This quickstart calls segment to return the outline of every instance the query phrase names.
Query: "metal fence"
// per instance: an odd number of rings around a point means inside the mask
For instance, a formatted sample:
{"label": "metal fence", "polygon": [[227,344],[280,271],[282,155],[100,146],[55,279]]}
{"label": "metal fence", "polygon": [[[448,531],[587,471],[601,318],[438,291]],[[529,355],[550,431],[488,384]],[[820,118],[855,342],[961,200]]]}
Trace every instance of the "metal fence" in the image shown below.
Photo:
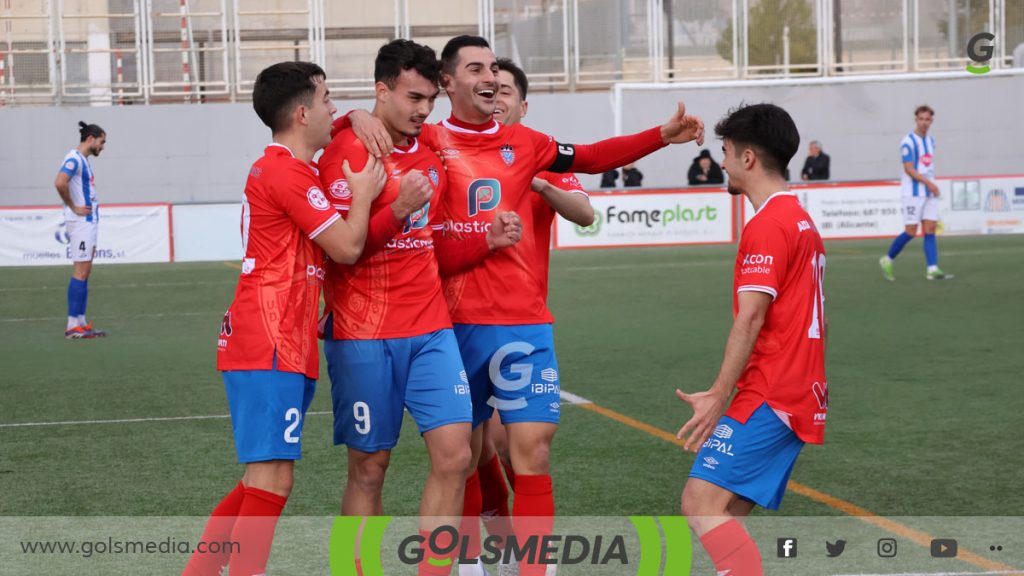
{"label": "metal fence", "polygon": [[728,79],[833,76],[961,69],[968,64],[967,45],[975,34],[985,31],[995,34],[992,68],[1024,65],[1024,0],[220,0],[0,0],[0,105],[69,103],[116,104],[166,102],[202,102],[248,98],[257,72],[273,62],[294,59],[312,60],[324,66],[333,92],[362,96],[371,93],[374,55],[381,44],[397,37],[412,38],[440,50],[449,37],[465,33],[487,36],[499,55],[512,57],[526,69],[534,85],[563,90],[603,88],[618,82],[679,82]]}

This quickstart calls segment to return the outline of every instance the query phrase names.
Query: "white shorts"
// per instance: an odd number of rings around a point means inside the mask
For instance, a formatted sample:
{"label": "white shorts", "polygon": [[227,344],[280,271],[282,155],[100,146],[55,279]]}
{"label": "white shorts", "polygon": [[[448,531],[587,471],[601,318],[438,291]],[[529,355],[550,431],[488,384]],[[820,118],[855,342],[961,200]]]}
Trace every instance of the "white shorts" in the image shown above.
{"label": "white shorts", "polygon": [[939,199],[931,196],[902,196],[902,211],[903,221],[905,225],[917,225],[923,220],[934,221],[938,221],[939,217]]}
{"label": "white shorts", "polygon": [[69,239],[68,253],[72,261],[77,262],[91,262],[94,257],[98,233],[98,223],[94,222],[80,221],[67,221],[66,226]]}

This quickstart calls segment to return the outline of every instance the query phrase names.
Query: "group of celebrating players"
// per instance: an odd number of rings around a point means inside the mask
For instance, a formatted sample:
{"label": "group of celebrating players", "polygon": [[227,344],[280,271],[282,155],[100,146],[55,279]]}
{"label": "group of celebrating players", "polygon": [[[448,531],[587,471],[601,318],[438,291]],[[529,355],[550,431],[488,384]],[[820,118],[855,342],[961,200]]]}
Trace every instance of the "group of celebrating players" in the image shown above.
{"label": "group of celebrating players", "polygon": [[[550,228],[556,213],[584,227],[595,218],[588,196],[571,172],[599,173],[625,165],[672,143],[704,142],[704,124],[680,103],[665,125],[584,146],[560,143],[519,123],[528,111],[526,74],[511,61],[497,58],[483,37],[460,36],[448,41],[439,60],[432,49],[408,40],[395,40],[380,48],[375,64],[375,105],[372,111],[354,111],[336,120],[323,69],[309,62],[285,62],[268,67],[256,78],[252,104],[274,139],[250,170],[243,199],[242,226],[244,258],[234,300],[224,316],[218,341],[218,369],[223,372],[238,458],[246,467],[241,481],[212,511],[201,540],[238,542],[236,553],[194,553],[183,576],[216,575],[226,566],[232,576],[264,574],[276,524],[292,488],[294,462],[301,457],[301,435],[319,371],[318,337],[323,339],[331,383],[335,444],[347,446],[348,476],[341,503],[342,515],[383,515],[382,486],[407,410],[425,442],[430,465],[420,504],[420,530],[424,537],[440,526],[460,523],[460,536],[469,538],[469,558],[480,555],[481,517],[490,534],[524,539],[551,533],[555,508],[549,458],[560,415],[560,382],[547,299]],[[751,221],[761,233],[744,239],[737,262],[737,321],[749,322],[744,333],[731,332],[722,373],[711,391],[679,397],[694,406],[695,414],[679,434],[690,432],[693,449],[716,450],[709,440],[739,380],[749,379],[745,367],[778,350],[753,349],[768,336],[794,372],[815,371],[815,396],[775,398],[771,383],[755,382],[741,391],[728,414],[743,423],[776,414],[774,453],[784,454],[773,481],[785,483],[802,441],[820,442],[827,391],[823,368],[824,317],[820,287],[825,255],[816,231],[793,197],[785,197]],[[740,108],[718,126],[726,144],[731,193],[746,193],[759,209],[774,195],[756,195],[762,190],[784,191],[781,173],[800,141],[789,115],[771,104]],[[762,498],[711,474],[697,475],[697,464],[682,502],[694,514],[742,515],[754,503],[777,507],[781,491]],[[746,566],[734,574],[755,574],[746,534],[728,521],[709,521],[692,525],[719,566]],[[814,313],[814,348],[789,346],[793,328],[773,318],[776,308],[789,316]],[[417,568],[419,575],[449,574],[454,562],[429,550]],[[451,101],[452,115],[436,124],[425,123],[442,89]],[[505,567],[527,576],[546,574],[543,562]],[[487,574],[482,563],[459,564],[460,574]],[[708,543],[717,537],[737,544],[718,554]],[[759,266],[739,265],[747,249],[757,251]],[[803,361],[803,355],[821,353],[822,363]],[[697,506],[691,502],[721,503],[721,510]],[[814,259],[811,269],[795,259]],[[723,499],[715,487],[735,497]]]}

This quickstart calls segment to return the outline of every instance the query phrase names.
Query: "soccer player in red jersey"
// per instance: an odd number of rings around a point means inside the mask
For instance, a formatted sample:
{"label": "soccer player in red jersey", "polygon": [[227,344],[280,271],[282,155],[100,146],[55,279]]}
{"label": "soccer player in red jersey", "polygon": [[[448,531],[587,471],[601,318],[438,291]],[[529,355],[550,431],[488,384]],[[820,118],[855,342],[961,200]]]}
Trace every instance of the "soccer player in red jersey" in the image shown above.
{"label": "soccer player in red jersey", "polygon": [[745,517],[756,504],[768,509],[778,509],[797,456],[805,443],[822,444],[828,407],[828,390],[824,362],[827,322],[824,310],[823,280],[826,260],[823,242],[814,224],[793,193],[787,191],[783,171],[799,147],[799,133],[788,112],[772,104],[756,104],[734,110],[714,128],[723,143],[723,168],[728,174],[728,191],[734,195],[744,194],[758,212],[744,227],[735,263],[733,297],[734,321],[717,378],[708,391],[691,394],[676,390],[677,397],[691,405],[695,414],[679,429],[678,438],[686,438],[685,449],[698,452],[682,495],[681,508],[720,574],[755,576],[762,574],[761,558],[756,545],[737,518]]}
{"label": "soccer player in red jersey", "polygon": [[[510,455],[516,474],[512,517],[553,517],[554,502],[549,467],[550,445],[557,427],[560,400],[557,366],[554,361],[550,314],[546,306],[546,285],[539,271],[548,267],[533,260],[532,231],[524,224],[523,242],[492,255],[470,270],[452,275],[442,284],[472,392],[474,429],[488,419],[496,406],[508,431]],[[666,124],[632,135],[608,139],[591,145],[562,144],[521,124],[506,126],[494,119],[498,82],[498,61],[484,38],[461,35],[449,41],[442,53],[442,83],[452,103],[452,116],[437,125],[425,124],[419,141],[439,152],[445,163],[448,180],[444,227],[446,235],[468,238],[487,235],[494,211],[517,211],[527,197],[535,194],[530,187],[535,176],[541,171],[600,173],[636,160],[671,143],[703,142],[704,125],[697,116],[687,115],[682,102]],[[335,123],[336,130],[367,121],[365,113],[348,115]],[[535,522],[523,521],[515,531],[522,539],[539,534]],[[463,515],[476,516],[473,506],[480,501],[468,492]],[[482,433],[474,430],[474,468],[480,449]],[[545,571],[543,566],[529,566],[523,573],[529,576]]]}
{"label": "soccer player in red jersey", "polygon": [[261,120],[273,131],[273,142],[251,168],[243,195],[242,232],[244,258],[234,300],[223,318],[218,345],[217,366],[223,373],[239,461],[246,465],[241,482],[214,508],[201,542],[235,542],[235,552],[209,553],[200,546],[183,571],[186,576],[217,575],[228,563],[231,575],[250,576],[264,573],[276,524],[292,488],[294,461],[300,459],[303,418],[312,399],[319,370],[316,325],[326,254],[336,261],[354,263],[363,247],[370,204],[384,185],[384,172],[379,162],[371,159],[361,172],[353,173],[344,166],[353,201],[348,221],[341,219],[321,190],[316,171],[310,164],[316,152],[330,142],[331,119],[336,110],[330,100],[323,70],[313,63],[283,62],[261,71],[254,85],[253,106]]}
{"label": "soccer player in red jersey", "polygon": [[[420,507],[421,531],[426,538],[438,526],[452,524],[462,511],[463,492],[470,459],[472,408],[469,386],[442,291],[439,268],[457,270],[471,266],[495,250],[515,244],[520,234],[517,216],[499,212],[487,235],[458,240],[448,239],[441,232],[447,180],[443,162],[418,137],[439,93],[440,66],[433,49],[401,38],[382,46],[375,60],[375,106],[372,113],[389,133],[395,149],[382,160],[389,178],[384,190],[372,206],[367,243],[360,259],[354,266],[329,265],[325,288],[327,304],[323,330],[332,388],[335,444],[345,444],[348,451],[348,476],[342,503],[343,515],[383,515],[381,494],[392,448],[397,444],[405,409],[412,415],[427,446],[430,466]],[[346,160],[358,170],[371,156],[351,127],[336,134],[320,160],[321,179],[341,213],[348,212],[351,196],[341,162]],[[420,574],[448,574],[452,563],[448,558],[424,558],[419,567]]]}
{"label": "soccer player in red jersey", "polygon": [[[537,195],[530,189],[534,178],[541,171],[562,172],[573,170],[597,173],[632,162],[670,143],[703,140],[703,125],[698,118],[686,115],[683,103],[667,124],[634,135],[609,139],[587,147],[556,143],[553,138],[518,124],[504,125],[493,118],[499,86],[497,59],[484,38],[462,35],[449,41],[442,53],[442,82],[452,103],[452,117],[424,130],[424,139],[444,157],[449,181],[445,228],[450,234],[481,235],[491,210],[515,210],[523,219],[523,240],[513,248],[492,255],[476,267],[445,279],[444,289],[473,394],[474,428],[479,427],[497,409],[507,430],[509,451],[514,472],[513,528],[519,541],[547,533],[555,510],[550,468],[550,448],[559,420],[560,385],[553,347],[552,317],[546,305],[547,245],[538,246],[538,235],[524,208]],[[545,564],[529,563],[520,566],[524,576],[544,574]],[[464,516],[473,516],[477,501],[468,489]],[[478,457],[483,429],[474,432],[474,465]]]}
{"label": "soccer player in red jersey", "polygon": [[[537,194],[527,196],[523,213],[530,215],[522,219],[532,228],[532,260],[537,263],[543,294],[547,295],[547,277],[552,227],[556,213],[580,226],[591,226],[595,217],[588,195],[574,175],[543,172],[533,179],[532,187]],[[513,533],[509,520],[508,493],[503,467],[514,486],[514,475],[508,454],[507,437],[499,415],[496,411],[492,417],[483,423],[483,442],[477,469],[481,503],[481,516],[490,534],[505,537]],[[499,87],[494,117],[505,126],[517,125],[528,112],[527,96],[529,84],[525,72],[510,59],[498,58]],[[472,487],[476,480],[470,477],[468,485]],[[478,526],[471,526],[470,531],[479,530]]]}

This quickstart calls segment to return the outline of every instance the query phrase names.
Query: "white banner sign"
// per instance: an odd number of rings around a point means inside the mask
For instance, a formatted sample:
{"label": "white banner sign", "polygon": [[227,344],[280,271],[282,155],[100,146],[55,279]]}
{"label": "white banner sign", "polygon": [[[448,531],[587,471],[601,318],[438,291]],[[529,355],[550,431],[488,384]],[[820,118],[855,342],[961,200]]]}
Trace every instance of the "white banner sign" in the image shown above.
{"label": "white banner sign", "polygon": [[241,262],[242,258],[241,221],[242,207],[240,203],[230,204],[179,205],[173,206],[174,246],[175,262],[224,260]]}
{"label": "white banner sign", "polygon": [[598,193],[591,194],[591,202],[595,210],[595,224],[584,229],[561,218],[556,220],[555,248],[579,248],[724,243],[734,241],[734,202],[726,192],[689,192],[665,190],[661,191]]}
{"label": "white banner sign", "polygon": [[962,234],[1024,233],[1024,176],[1009,177],[971,178],[953,178],[939,181],[940,188],[943,195],[941,216],[942,228],[945,233]]}
{"label": "white banner sign", "polygon": [[[171,261],[169,205],[102,205],[100,209],[100,216],[95,263],[134,263]],[[0,208],[0,266],[23,266],[71,264],[71,250],[61,207],[43,208]]]}
{"label": "white banner sign", "polygon": [[901,203],[898,189],[888,184],[870,185],[799,189],[795,190],[801,203],[816,224],[823,239],[846,238],[862,238],[883,237],[898,234],[902,228]]}
{"label": "white banner sign", "polygon": [[[831,239],[873,238],[894,236],[904,229],[900,186],[898,182],[877,182],[828,185],[819,187],[803,185],[794,186],[793,191],[816,224],[823,238]],[[961,234],[1024,233],[1024,176],[957,178],[941,178],[937,180],[940,191],[940,233]],[[755,215],[751,204],[744,198],[744,220],[748,221]]]}

